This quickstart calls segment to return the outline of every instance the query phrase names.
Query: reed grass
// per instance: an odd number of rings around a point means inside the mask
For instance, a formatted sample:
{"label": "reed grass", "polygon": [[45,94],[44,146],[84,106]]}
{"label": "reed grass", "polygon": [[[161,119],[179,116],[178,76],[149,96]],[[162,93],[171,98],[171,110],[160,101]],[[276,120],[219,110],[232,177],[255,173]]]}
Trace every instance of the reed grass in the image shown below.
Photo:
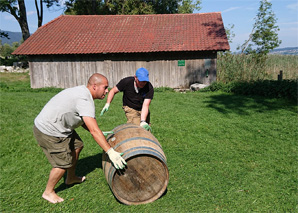
{"label": "reed grass", "polygon": [[269,55],[265,56],[250,54],[251,55],[237,54],[232,54],[229,52],[225,53],[219,53],[217,63],[217,82],[228,83],[234,81],[244,81],[269,80],[277,80],[281,70],[283,71],[283,79],[298,79],[298,55]]}

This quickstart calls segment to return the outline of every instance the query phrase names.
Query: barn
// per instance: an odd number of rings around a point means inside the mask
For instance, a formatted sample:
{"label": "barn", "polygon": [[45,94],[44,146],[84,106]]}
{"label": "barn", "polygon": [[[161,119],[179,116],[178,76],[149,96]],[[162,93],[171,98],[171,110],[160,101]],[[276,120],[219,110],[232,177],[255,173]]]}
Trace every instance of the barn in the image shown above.
{"label": "barn", "polygon": [[110,87],[115,86],[119,80],[125,77],[134,75],[136,68],[143,67],[149,70],[149,78],[154,87],[187,88],[193,83],[200,83],[208,85],[216,80],[216,60],[218,51],[225,51],[230,49],[220,11],[211,13],[183,14],[126,15],[63,15],[42,26],[19,47],[14,51],[14,55],[27,55],[29,60],[31,87],[36,88],[50,87],[67,88],[79,85],[86,84],[90,75],[97,72],[103,74],[108,78]]}

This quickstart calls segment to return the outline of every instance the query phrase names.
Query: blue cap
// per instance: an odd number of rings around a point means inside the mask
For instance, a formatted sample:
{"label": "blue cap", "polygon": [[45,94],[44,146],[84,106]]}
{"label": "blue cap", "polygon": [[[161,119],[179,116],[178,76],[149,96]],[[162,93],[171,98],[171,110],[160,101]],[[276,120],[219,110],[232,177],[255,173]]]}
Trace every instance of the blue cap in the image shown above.
{"label": "blue cap", "polygon": [[136,77],[137,77],[139,81],[145,81],[149,82],[149,74],[148,70],[142,67],[142,68],[137,69],[136,72]]}

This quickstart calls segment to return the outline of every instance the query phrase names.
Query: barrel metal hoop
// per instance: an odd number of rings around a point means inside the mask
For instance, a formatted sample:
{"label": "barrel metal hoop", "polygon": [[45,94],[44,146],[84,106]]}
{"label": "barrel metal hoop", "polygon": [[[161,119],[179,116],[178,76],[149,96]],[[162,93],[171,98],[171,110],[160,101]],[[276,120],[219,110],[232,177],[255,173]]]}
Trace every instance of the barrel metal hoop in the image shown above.
{"label": "barrel metal hoop", "polygon": [[[131,154],[125,154],[128,153],[133,150],[137,150],[139,149],[143,150],[145,149],[149,150],[153,150],[153,153],[157,153],[153,155],[159,158],[165,163],[166,163],[166,159],[165,159],[164,155],[155,149],[150,147],[144,146],[137,146],[139,147],[134,147],[129,149],[124,152],[123,151],[123,156],[124,160],[126,160],[131,157]],[[138,152],[135,151],[131,153],[143,154],[144,153],[139,151],[139,152]]]}
{"label": "barrel metal hoop", "polygon": [[[126,159],[142,154],[142,155],[145,154],[157,157],[158,159],[162,160],[162,162],[166,165],[167,165],[162,156],[157,155],[156,153],[149,150],[143,150],[139,151],[136,151],[132,152],[125,156]],[[112,188],[112,182],[114,175],[116,171],[116,170],[113,165],[109,170],[108,175],[108,182],[111,188]],[[146,148],[148,147],[143,147]],[[125,152],[124,153],[125,155]]]}

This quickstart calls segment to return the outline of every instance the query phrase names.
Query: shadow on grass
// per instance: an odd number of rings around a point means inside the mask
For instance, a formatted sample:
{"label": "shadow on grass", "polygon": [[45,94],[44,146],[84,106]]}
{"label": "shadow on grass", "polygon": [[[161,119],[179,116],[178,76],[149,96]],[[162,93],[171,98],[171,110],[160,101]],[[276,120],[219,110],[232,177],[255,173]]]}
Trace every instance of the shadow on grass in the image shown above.
{"label": "shadow on grass", "polygon": [[[99,153],[98,154],[81,159],[80,158],[77,164],[76,173],[79,176],[85,176],[93,171],[98,168],[102,169],[102,155],[103,154]],[[75,185],[67,185],[63,182],[62,184],[55,189],[56,194],[57,193],[73,186]],[[67,176],[64,176],[64,181],[66,177]]]}
{"label": "shadow on grass", "polygon": [[283,99],[276,99],[266,98],[259,96],[245,96],[241,95],[223,94],[218,95],[211,95],[209,99],[205,101],[208,107],[214,108],[219,112],[224,114],[235,113],[241,115],[248,115],[252,113],[259,112],[259,113],[267,111],[275,111],[281,109],[285,109],[292,112],[297,112],[297,105],[295,101],[291,101]]}

